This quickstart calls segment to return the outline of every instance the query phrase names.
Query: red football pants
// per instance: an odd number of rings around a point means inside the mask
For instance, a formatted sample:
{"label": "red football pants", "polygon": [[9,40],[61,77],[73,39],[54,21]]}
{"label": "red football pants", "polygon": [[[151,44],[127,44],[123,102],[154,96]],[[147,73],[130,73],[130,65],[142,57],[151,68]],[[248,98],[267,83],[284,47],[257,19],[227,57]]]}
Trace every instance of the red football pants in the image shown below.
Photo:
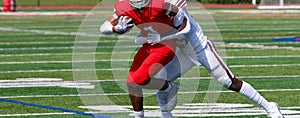
{"label": "red football pants", "polygon": [[140,85],[145,85],[149,83],[151,78],[149,77],[153,76],[158,73],[160,69],[171,61],[175,55],[176,45],[173,41],[165,41],[161,43],[153,45],[148,44],[144,44],[138,51],[134,58],[134,60],[129,71],[129,73],[126,81],[128,85],[129,84],[133,84],[134,83]]}

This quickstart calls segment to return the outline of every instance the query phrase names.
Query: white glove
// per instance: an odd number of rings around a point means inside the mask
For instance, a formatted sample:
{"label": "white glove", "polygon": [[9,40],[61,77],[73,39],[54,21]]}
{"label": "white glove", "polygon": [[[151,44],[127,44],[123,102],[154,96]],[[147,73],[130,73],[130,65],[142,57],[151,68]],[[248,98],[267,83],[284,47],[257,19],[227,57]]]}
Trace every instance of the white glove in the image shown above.
{"label": "white glove", "polygon": [[135,44],[140,45],[146,43],[148,43],[152,45],[156,44],[161,42],[160,38],[160,34],[154,34],[150,33],[149,35],[148,33],[148,37],[144,37],[140,36],[140,35],[135,38]]}
{"label": "white glove", "polygon": [[154,33],[149,33],[147,39],[147,43],[149,43],[153,45],[157,43],[160,43],[161,41],[161,39],[160,34]]}
{"label": "white glove", "polygon": [[135,40],[135,44],[140,45],[145,44],[143,43],[148,43],[147,38],[148,37],[137,36]]}
{"label": "white glove", "polygon": [[121,16],[118,21],[118,24],[114,26],[116,32],[122,34],[132,29],[133,25],[132,20],[132,18],[131,18],[127,20],[127,16]]}

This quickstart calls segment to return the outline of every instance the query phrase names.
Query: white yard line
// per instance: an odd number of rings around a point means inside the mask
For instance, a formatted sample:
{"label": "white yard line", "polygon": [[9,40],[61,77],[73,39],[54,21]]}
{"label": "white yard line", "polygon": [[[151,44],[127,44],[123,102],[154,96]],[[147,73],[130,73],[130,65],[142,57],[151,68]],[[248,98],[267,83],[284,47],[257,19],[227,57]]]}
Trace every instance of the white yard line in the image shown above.
{"label": "white yard line", "polygon": [[5,65],[10,64],[8,65],[13,64],[11,65],[20,64],[44,64],[59,63],[81,63],[96,62],[118,62],[122,61],[123,62],[128,62],[133,60],[123,59],[116,59],[112,60],[108,59],[103,59],[101,60],[88,60],[72,61],[34,61],[18,62],[0,62],[0,66],[2,64],[7,64]]}
{"label": "white yard line", "polygon": [[[52,31],[36,30],[20,29],[16,28],[12,28],[0,27],[0,31],[8,31],[21,32],[25,32],[43,34],[47,34],[66,35],[78,36],[91,37],[99,38],[100,37],[108,37],[104,35],[89,33],[91,34],[86,33],[74,32],[58,32]],[[264,46],[259,44],[261,43],[255,43],[259,45],[254,45],[250,43],[249,44],[239,43],[229,43],[231,44],[226,44],[226,46],[235,47],[245,47],[250,48],[269,49],[281,49],[296,50],[300,50],[300,48],[294,47],[287,47],[269,46]],[[3,51],[10,50],[42,50],[61,49],[71,49],[75,48],[71,46],[67,47],[41,47],[23,48],[0,48],[0,50],[5,50]],[[126,46],[122,47],[118,46],[117,47],[113,46],[97,46],[97,48],[128,48],[141,47],[139,46]],[[135,37],[133,36],[114,36],[112,37],[127,38],[132,39]],[[83,47],[75,47],[76,48],[89,48],[91,47],[87,47],[81,46]],[[82,42],[77,42],[80,43],[84,43]],[[41,43],[40,41],[39,43]],[[77,43],[76,41],[75,43]],[[266,44],[265,42],[264,44]]]}
{"label": "white yard line", "polygon": [[129,38],[131,39],[135,37],[133,36],[109,36],[103,35],[96,33],[91,33],[75,32],[58,32],[54,31],[38,30],[34,30],[24,29],[14,28],[0,27],[0,31],[7,31],[20,32],[35,33],[39,34],[52,35],[61,35],[74,36],[91,37],[97,38],[104,37],[116,37],[125,38]]}
{"label": "white yard line", "polygon": [[[104,49],[111,48],[111,49],[118,48],[137,48],[142,47],[139,45],[133,45],[129,46],[98,46],[94,47],[88,46],[71,46],[53,47],[36,47],[12,48],[0,48],[0,51],[18,50],[47,50],[64,49],[74,49],[74,48],[78,49],[82,48],[83,49],[94,48],[101,49],[106,48]],[[300,47],[288,47],[272,46],[256,45],[255,45],[248,43],[228,43],[230,44],[225,44],[226,47],[244,48],[252,48],[250,49],[238,49],[241,50],[252,50],[259,49],[257,50],[271,49],[275,49],[292,50],[300,50]],[[229,49],[225,51],[229,51],[233,49]]]}
{"label": "white yard line", "polygon": [[[52,61],[21,61],[13,62],[15,61],[0,62],[0,65],[4,64],[6,65],[13,64],[11,65],[20,64],[36,64],[59,63],[77,63],[94,62],[126,62],[133,61],[133,59],[96,59],[98,60],[94,59],[96,60],[72,60]],[[223,58],[230,59],[235,59],[250,58],[254,59],[263,58],[300,58],[300,56],[296,56],[293,55],[289,56],[231,56],[225,57]],[[266,65],[233,65],[231,66],[242,67],[246,66],[249,67],[254,67],[261,66],[259,67],[270,66],[291,66],[300,65],[298,64],[268,64]],[[45,55],[30,55],[33,56],[47,56]],[[46,55],[49,56],[51,55]],[[85,55],[87,55],[86,53]]]}
{"label": "white yard line", "polygon": [[[68,56],[72,55],[70,56],[75,55],[88,55],[95,54],[93,55],[105,54],[109,54],[109,55],[113,53],[111,52],[91,52],[89,53],[43,53],[27,54],[0,54],[0,57],[12,57],[16,56],[16,57],[31,56],[52,56],[67,55],[65,56],[70,55]],[[123,51],[125,52],[114,52],[114,54],[131,54],[135,52],[127,52]]]}
{"label": "white yard line", "polygon": [[255,58],[253,59],[262,58],[300,58],[300,55],[274,55],[272,56],[227,56],[224,58],[232,59],[234,59],[239,58],[237,59],[242,58]]}
{"label": "white yard line", "polygon": [[56,115],[60,115],[73,114],[73,113],[62,112],[60,113],[33,113],[19,114],[0,114],[0,117],[15,117],[30,116],[47,116]]}
{"label": "white yard line", "polygon": [[241,67],[276,67],[291,66],[300,66],[300,64],[267,64],[265,65],[230,65],[231,68],[235,68],[234,67],[236,68]]}
{"label": "white yard line", "polygon": [[[21,56],[19,57],[28,56],[57,56],[66,55],[64,56],[76,55],[80,54],[81,55],[88,55],[95,54],[93,55],[108,54],[112,54],[112,52],[91,52],[89,53],[43,53],[27,54],[0,54],[0,57],[14,57],[14,56],[18,57]],[[223,58],[283,58],[288,57],[293,58],[293,57],[297,58],[300,57],[300,55],[274,55],[270,56],[227,56]],[[114,52],[114,54],[131,54],[136,52],[129,52],[123,51],[125,52]],[[227,49],[229,50],[225,50],[228,51],[238,51],[241,49]]]}
{"label": "white yard line", "polygon": [[241,13],[246,14],[244,13],[249,14],[259,14],[257,13],[266,14],[264,13],[271,14],[269,13],[275,14],[273,13],[279,14],[294,13],[292,14],[296,13],[300,13],[300,11],[298,10],[218,10],[214,11],[217,12],[232,13]]}
{"label": "white yard line", "polygon": [[0,15],[7,16],[85,16],[91,13],[87,12],[59,12],[55,11],[57,12],[0,12]]}
{"label": "white yard line", "polygon": [[116,68],[114,69],[60,69],[44,70],[25,70],[9,71],[0,71],[0,73],[30,73],[45,72],[69,72],[84,71],[105,71],[120,70],[128,70],[128,68]]}
{"label": "white yard line", "polygon": [[[87,96],[113,96],[124,95],[128,95],[128,93],[104,93],[100,94],[76,94],[60,95],[36,95],[20,96],[1,96],[1,98],[7,98],[5,99],[16,98],[36,98],[53,97],[70,97]],[[225,90],[223,91],[184,91],[186,92],[181,91],[177,92],[180,94],[197,94],[214,93],[234,93],[234,91]],[[256,91],[263,92],[287,92],[296,91],[300,91],[300,89],[261,89]],[[154,95],[157,93],[153,92],[146,92],[143,94],[148,95]]]}
{"label": "white yard line", "polygon": [[[133,44],[133,40],[127,39],[123,40],[125,39],[120,39],[118,40],[107,40],[91,41],[64,41],[48,42],[47,41],[41,42],[0,42],[0,45],[22,45],[27,44],[27,45],[44,44],[68,44],[81,43],[86,44],[93,43],[91,44],[98,43],[108,43],[125,42],[132,42]],[[260,45],[277,44],[299,44],[300,42],[259,42],[261,43],[257,42],[253,42],[255,43],[246,43],[244,44]],[[246,38],[240,37],[242,38],[236,38],[239,39],[249,39],[248,37]],[[262,38],[251,37],[256,39],[260,39]],[[230,39],[232,39],[231,37]]]}
{"label": "white yard line", "polygon": [[272,29],[268,28],[258,28],[244,29],[246,28],[242,29],[238,29],[240,28],[234,29],[220,29],[220,31],[240,31],[238,32],[243,31],[277,31],[292,30],[299,30],[299,28],[288,28],[284,27],[286,28],[270,28]]}
{"label": "white yard line", "polygon": [[70,46],[54,47],[30,47],[26,48],[28,47],[24,48],[0,48],[0,51],[4,51],[17,50],[25,50],[23,51],[28,50],[50,50],[65,49],[90,49],[88,48],[95,49],[107,49],[111,48],[109,49],[120,48],[135,48],[142,47],[138,45],[134,45],[132,46],[98,46],[94,47],[88,46]]}
{"label": "white yard line", "polygon": [[[81,71],[113,71],[128,70],[128,68],[113,68],[101,69],[97,69],[93,68],[95,69],[58,69],[42,70],[24,70],[8,71],[0,71],[0,73],[23,73],[40,72],[64,72]],[[268,65],[233,65],[229,66],[232,68],[249,67],[281,67],[296,66],[300,66],[300,64],[270,64]]]}

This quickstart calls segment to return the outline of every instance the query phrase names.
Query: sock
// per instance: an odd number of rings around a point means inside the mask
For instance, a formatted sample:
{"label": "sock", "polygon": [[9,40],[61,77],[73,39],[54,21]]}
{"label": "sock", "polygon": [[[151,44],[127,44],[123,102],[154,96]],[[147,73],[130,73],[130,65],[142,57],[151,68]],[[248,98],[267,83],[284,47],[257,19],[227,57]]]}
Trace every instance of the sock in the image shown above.
{"label": "sock", "polygon": [[168,88],[165,89],[164,92],[169,92],[172,88],[171,84],[169,82],[168,84]]}
{"label": "sock", "polygon": [[162,116],[161,118],[173,118],[172,113],[170,112],[162,112],[164,111],[161,112]]}
{"label": "sock", "polygon": [[140,111],[134,111],[134,114],[135,118],[144,118],[144,110]]}
{"label": "sock", "polygon": [[265,109],[265,110],[268,109],[269,102],[262,96],[258,93],[258,91],[254,89],[251,85],[246,82],[243,81],[243,83],[240,91],[238,92],[241,94],[245,96],[249,99],[256,103]]}

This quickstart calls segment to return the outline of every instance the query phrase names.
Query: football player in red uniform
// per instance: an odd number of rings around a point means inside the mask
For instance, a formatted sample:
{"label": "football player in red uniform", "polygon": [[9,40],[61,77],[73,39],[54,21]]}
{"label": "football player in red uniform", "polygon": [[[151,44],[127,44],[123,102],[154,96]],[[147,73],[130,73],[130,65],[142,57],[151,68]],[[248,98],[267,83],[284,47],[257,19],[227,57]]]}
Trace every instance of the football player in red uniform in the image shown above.
{"label": "football player in red uniform", "polygon": [[175,26],[173,23],[172,17],[176,17],[178,11],[169,11],[172,9],[164,8],[169,5],[162,0],[118,0],[115,4],[115,11],[114,15],[109,18],[104,22],[100,28],[101,34],[110,34],[115,33],[122,34],[127,32],[132,28],[133,24],[137,26],[141,31],[140,35],[136,38],[147,41],[138,51],[130,68],[128,76],[126,81],[128,89],[130,99],[133,107],[134,113],[136,118],[144,118],[142,88],[151,89],[155,89],[163,91],[169,94],[167,99],[177,100],[177,95],[178,85],[167,81],[163,79],[150,79],[164,66],[170,62],[173,58],[175,54],[176,46],[174,40],[170,40],[160,41],[161,37],[163,37],[171,34],[175,34],[184,29],[187,22],[185,18],[181,17],[182,20],[178,21]]}

